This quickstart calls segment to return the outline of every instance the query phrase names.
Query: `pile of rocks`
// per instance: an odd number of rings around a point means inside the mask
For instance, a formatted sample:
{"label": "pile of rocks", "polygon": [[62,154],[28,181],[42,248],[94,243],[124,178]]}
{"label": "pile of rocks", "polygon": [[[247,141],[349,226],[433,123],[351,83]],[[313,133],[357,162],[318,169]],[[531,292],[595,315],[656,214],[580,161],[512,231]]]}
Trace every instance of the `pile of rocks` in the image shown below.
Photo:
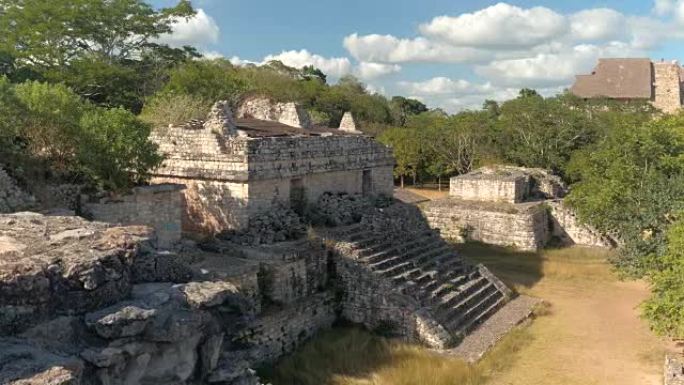
{"label": "pile of rocks", "polygon": [[307,219],[314,225],[323,225],[333,227],[343,225],[349,225],[360,221],[364,213],[373,208],[373,201],[360,195],[353,195],[345,193],[326,193],[321,195],[316,204],[309,207],[306,214]]}
{"label": "pile of rocks", "polygon": [[34,206],[36,202],[34,197],[20,189],[12,178],[0,167],[0,213],[10,213],[25,210]]}
{"label": "pile of rocks", "polygon": [[250,219],[248,228],[237,231],[231,230],[219,234],[218,238],[242,245],[248,245],[255,246],[263,244],[269,244],[302,238],[306,233],[306,227],[298,214],[289,208],[281,206],[258,215]]}

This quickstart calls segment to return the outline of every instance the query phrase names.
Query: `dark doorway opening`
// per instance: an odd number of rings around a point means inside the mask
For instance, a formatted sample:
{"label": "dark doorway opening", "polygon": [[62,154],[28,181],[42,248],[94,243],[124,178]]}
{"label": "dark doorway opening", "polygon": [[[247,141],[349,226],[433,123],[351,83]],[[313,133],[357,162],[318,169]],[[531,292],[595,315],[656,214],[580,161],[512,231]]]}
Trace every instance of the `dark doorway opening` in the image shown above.
{"label": "dark doorway opening", "polygon": [[372,192],[372,179],[371,170],[363,170],[362,179],[362,194],[365,196],[369,196]]}

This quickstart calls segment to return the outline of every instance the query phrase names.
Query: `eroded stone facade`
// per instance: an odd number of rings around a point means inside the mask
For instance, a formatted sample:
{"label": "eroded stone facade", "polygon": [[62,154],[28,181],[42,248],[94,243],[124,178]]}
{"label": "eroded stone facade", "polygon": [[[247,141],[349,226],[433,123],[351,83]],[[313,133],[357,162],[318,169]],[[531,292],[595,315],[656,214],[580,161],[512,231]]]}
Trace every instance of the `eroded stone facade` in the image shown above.
{"label": "eroded stone facade", "polygon": [[118,197],[110,196],[94,199],[84,196],[80,206],[81,214],[94,220],[104,222],[122,225],[144,225],[152,227],[155,231],[155,239],[157,247],[164,249],[168,249],[181,240],[181,225],[183,212],[182,195],[183,185],[165,184],[135,187],[130,194]]}
{"label": "eroded stone facade", "polygon": [[495,166],[477,170],[471,173],[451,178],[450,197],[419,204],[432,227],[439,229],[443,236],[462,242],[470,240],[504,246],[509,246],[522,250],[538,250],[551,241],[566,245],[576,245],[606,247],[613,247],[615,242],[577,219],[571,209],[563,205],[562,198],[567,192],[567,188],[560,178],[544,170],[522,168],[507,166]]}
{"label": "eroded stone facade", "polygon": [[230,135],[206,129],[189,129],[185,127],[172,127],[156,130],[151,139],[159,144],[160,152],[167,155],[163,165],[153,172],[152,183],[175,183],[187,185],[184,195],[185,210],[182,228],[188,233],[211,234],[225,230],[245,228],[251,217],[280,205],[290,205],[297,202],[315,202],[324,192],[373,195],[382,194],[391,195],[393,187],[392,169],[395,161],[387,147],[366,136],[345,134],[340,130],[292,133],[285,127],[275,126],[274,130],[281,129],[285,132],[260,131],[258,137],[248,135]]}
{"label": "eroded stone facade", "polygon": [[261,120],[270,121],[276,121],[291,126],[302,128],[310,128],[312,124],[311,119],[306,111],[294,102],[287,102],[283,103],[275,102],[266,97],[260,96],[252,96],[243,100],[237,110],[237,117],[242,118],[249,117]]}

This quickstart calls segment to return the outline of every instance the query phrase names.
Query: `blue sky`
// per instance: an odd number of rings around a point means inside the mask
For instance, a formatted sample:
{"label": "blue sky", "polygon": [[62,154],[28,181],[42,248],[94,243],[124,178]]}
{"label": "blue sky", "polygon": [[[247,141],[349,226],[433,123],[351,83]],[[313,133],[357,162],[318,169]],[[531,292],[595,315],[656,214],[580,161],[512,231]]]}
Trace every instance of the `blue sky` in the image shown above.
{"label": "blue sky", "polygon": [[[193,44],[210,57],[223,56],[238,64],[276,59],[293,66],[316,65],[329,75],[332,83],[343,74],[351,73],[362,79],[372,91],[390,96],[399,94],[419,98],[432,107],[440,107],[450,111],[477,107],[487,98],[503,100],[513,96],[520,87],[536,88],[545,94],[553,94],[571,84],[576,73],[590,72],[598,57],[649,57],[657,59],[677,60],[684,57],[684,0],[572,1],[511,1],[503,3],[494,1],[419,0],[288,0],[196,0],[192,3],[199,12],[192,20],[177,22],[173,35],[162,38],[171,44]],[[153,0],[153,5],[159,7],[173,5],[176,0]]]}

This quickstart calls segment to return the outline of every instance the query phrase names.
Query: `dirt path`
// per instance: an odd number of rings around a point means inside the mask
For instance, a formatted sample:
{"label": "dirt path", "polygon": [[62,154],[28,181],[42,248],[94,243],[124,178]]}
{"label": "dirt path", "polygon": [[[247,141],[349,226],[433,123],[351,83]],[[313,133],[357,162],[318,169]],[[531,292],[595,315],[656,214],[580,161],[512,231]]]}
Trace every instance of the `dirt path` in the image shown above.
{"label": "dirt path", "polygon": [[523,293],[544,298],[550,305],[549,314],[536,319],[529,328],[532,340],[517,353],[511,366],[495,376],[491,383],[495,385],[593,385],[658,385],[662,383],[662,364],[665,350],[669,348],[668,344],[651,333],[645,323],[640,319],[638,306],[648,295],[648,288],[645,282],[619,281],[603,260],[603,256],[596,256],[587,251],[575,250],[548,252],[541,256],[533,254],[511,255],[488,254],[483,250],[464,250],[464,254],[469,254],[488,265],[503,278]]}

